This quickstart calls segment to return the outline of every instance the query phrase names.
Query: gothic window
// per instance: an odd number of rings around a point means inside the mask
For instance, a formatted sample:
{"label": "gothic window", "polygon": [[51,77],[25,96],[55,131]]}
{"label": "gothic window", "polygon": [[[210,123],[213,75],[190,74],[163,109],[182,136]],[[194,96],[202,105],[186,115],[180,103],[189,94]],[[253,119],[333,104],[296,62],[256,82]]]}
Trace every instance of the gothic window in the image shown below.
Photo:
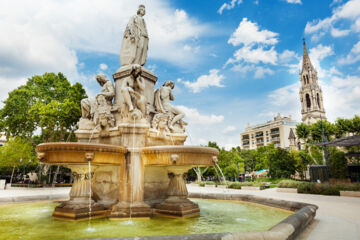
{"label": "gothic window", "polygon": [[303,76],[304,84],[306,84],[306,79],[304,74]]}
{"label": "gothic window", "polygon": [[320,107],[320,102],[319,93],[317,93],[317,102],[319,109]]}
{"label": "gothic window", "polygon": [[306,97],[306,105],[308,109],[311,108],[311,102],[309,94],[306,94],[305,99]]}
{"label": "gothic window", "polygon": [[309,79],[308,75],[306,75],[307,82],[309,85]]}

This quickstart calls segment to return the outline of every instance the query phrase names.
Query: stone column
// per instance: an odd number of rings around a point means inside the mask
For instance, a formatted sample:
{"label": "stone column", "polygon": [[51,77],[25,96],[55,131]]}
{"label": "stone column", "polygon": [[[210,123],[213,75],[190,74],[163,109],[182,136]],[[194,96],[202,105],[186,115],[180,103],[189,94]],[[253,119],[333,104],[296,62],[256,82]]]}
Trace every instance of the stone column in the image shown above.
{"label": "stone column", "polygon": [[[91,166],[91,171],[89,175],[89,165],[67,165],[66,167],[71,168],[74,181],[70,193],[70,200],[63,203],[55,208],[53,216],[58,218],[75,220],[87,218],[92,217],[104,217],[107,213],[103,205],[96,203],[90,196],[90,182],[96,168],[96,166]],[[92,159],[94,155],[93,153],[85,153],[85,158]]]}
{"label": "stone column", "polygon": [[192,166],[172,166],[167,168],[168,170],[168,175],[170,179],[167,191],[167,199],[155,207],[157,214],[166,216],[177,217],[189,217],[196,216],[200,214],[200,210],[197,204],[187,199],[188,195],[188,192],[186,187],[186,183],[184,178],[185,174],[188,170],[192,168]]}
{"label": "stone column", "polygon": [[119,202],[113,206],[110,218],[146,217],[150,217],[152,214],[150,206],[144,203],[144,164],[140,154],[141,148],[145,146],[146,134],[149,128],[149,124],[134,121],[134,123],[126,123],[120,124],[119,129],[121,133],[122,143],[127,149],[126,158],[126,165],[120,169],[119,194],[118,196]]}

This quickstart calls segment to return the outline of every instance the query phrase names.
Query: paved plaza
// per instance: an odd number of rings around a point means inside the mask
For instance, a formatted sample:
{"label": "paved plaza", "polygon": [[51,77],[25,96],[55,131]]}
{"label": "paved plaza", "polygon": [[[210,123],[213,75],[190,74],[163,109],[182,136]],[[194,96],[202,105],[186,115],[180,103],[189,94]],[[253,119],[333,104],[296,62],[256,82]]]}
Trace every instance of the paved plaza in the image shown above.
{"label": "paved plaza", "polygon": [[[202,187],[187,184],[189,193],[238,193],[249,194],[263,197],[286,200],[304,202],[314,204],[318,206],[316,217],[312,224],[297,238],[300,239],[309,239],[313,240],[332,239],[360,239],[360,198],[316,195],[288,193],[277,192],[275,188],[260,191],[256,191],[229,189]],[[3,203],[24,201],[47,200],[51,200],[68,199],[70,188],[49,188],[29,189],[11,188],[13,189],[0,190],[0,204]]]}

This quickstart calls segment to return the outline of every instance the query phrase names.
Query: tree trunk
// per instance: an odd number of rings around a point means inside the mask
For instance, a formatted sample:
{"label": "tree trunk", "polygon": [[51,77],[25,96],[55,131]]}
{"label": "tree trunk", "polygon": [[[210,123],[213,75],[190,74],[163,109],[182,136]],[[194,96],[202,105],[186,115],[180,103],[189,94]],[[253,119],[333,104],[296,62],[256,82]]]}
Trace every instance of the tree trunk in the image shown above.
{"label": "tree trunk", "polygon": [[57,178],[57,174],[58,176],[60,166],[58,165],[53,178],[52,181],[52,187],[55,187],[56,180]]}
{"label": "tree trunk", "polygon": [[13,168],[11,177],[10,182],[10,186],[12,184],[13,174],[14,176],[15,165],[13,165]]}

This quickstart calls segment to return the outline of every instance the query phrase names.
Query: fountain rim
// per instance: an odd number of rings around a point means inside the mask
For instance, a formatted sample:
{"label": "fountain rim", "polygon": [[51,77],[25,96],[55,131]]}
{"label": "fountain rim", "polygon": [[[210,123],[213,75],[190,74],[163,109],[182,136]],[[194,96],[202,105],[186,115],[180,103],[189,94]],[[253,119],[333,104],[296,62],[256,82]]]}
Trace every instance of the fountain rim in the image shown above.
{"label": "fountain rim", "polygon": [[151,146],[142,148],[141,152],[145,154],[150,153],[201,153],[210,154],[218,156],[219,152],[216,148],[209,147],[197,146],[185,145],[187,146],[181,145],[163,145],[159,146]]}
{"label": "fountain rim", "polygon": [[91,143],[75,142],[50,142],[46,143],[42,143],[36,146],[36,152],[59,151],[59,150],[66,151],[87,151],[91,152],[92,151],[101,152],[122,153],[126,153],[126,148],[121,146],[106,144]]}

